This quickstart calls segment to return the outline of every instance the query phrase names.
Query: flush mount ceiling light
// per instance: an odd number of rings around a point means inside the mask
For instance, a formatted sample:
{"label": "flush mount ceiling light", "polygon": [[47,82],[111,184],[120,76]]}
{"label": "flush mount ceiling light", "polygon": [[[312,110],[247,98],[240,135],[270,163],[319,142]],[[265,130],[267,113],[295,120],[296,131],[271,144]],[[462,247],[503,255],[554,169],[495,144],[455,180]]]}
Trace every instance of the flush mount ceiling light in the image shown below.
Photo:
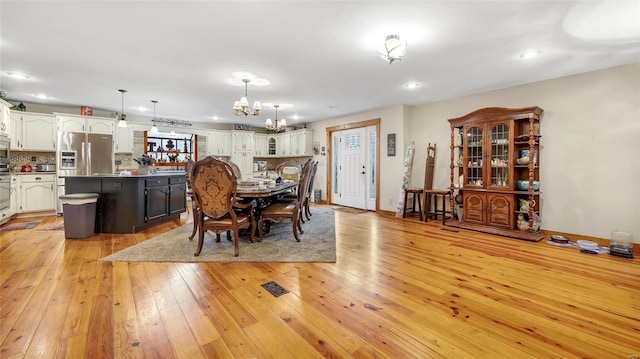
{"label": "flush mount ceiling light", "polygon": [[378,55],[383,59],[389,62],[390,64],[397,60],[402,60],[402,57],[406,54],[407,48],[407,43],[400,40],[399,35],[388,35],[383,45],[378,49]]}
{"label": "flush mount ceiling light", "polygon": [[277,133],[282,132],[286,130],[286,120],[284,119],[278,120],[278,108],[281,106],[276,104],[272,106],[275,108],[275,119],[273,122],[270,118],[266,120],[265,124],[265,128],[269,131]]}
{"label": "flush mount ceiling light", "polygon": [[152,127],[149,132],[152,133],[158,133],[158,128],[156,124],[156,110],[155,112],[157,100],[151,100],[152,104],[153,102],[153,107],[154,115],[152,121],[153,124]]}
{"label": "flush mount ceiling light", "polygon": [[14,78],[19,79],[28,79],[31,78],[27,75],[21,73],[13,72],[7,72],[7,75]]}
{"label": "flush mount ceiling light", "polygon": [[118,126],[118,127],[125,128],[127,127],[126,116],[126,114],[124,114],[124,93],[128,92],[126,91],[128,90],[120,89],[117,91],[121,92],[122,96],[122,101],[121,114],[119,115]]}
{"label": "flush mount ceiling light", "polygon": [[261,105],[259,101],[255,101],[251,110],[249,110],[248,96],[247,94],[248,88],[248,84],[251,80],[247,78],[242,79],[245,85],[245,95],[241,99],[234,102],[233,109],[235,115],[246,115],[251,114],[255,116],[259,115],[261,111]]}
{"label": "flush mount ceiling light", "polygon": [[520,54],[520,58],[525,59],[531,59],[536,57],[540,55],[542,51],[538,50],[529,50]]}
{"label": "flush mount ceiling light", "polygon": [[409,89],[414,89],[420,87],[420,83],[416,82],[410,82],[412,83],[408,83],[404,86]]}

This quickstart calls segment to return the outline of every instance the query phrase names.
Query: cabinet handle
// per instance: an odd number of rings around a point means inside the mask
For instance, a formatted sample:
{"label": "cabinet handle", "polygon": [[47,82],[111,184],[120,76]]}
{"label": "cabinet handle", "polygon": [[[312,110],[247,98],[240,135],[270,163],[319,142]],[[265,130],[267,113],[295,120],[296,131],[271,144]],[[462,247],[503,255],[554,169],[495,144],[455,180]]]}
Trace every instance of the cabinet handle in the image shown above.
{"label": "cabinet handle", "polygon": [[37,180],[41,180],[43,178],[39,177],[34,178]]}

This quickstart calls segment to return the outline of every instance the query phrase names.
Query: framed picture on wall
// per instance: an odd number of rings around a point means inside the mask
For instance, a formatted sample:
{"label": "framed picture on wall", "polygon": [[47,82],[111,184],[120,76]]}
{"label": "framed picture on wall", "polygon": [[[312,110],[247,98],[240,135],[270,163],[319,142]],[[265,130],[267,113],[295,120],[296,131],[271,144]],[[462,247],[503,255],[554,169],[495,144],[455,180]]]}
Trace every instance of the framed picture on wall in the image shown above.
{"label": "framed picture on wall", "polygon": [[396,133],[392,133],[387,135],[387,156],[395,156],[396,152]]}

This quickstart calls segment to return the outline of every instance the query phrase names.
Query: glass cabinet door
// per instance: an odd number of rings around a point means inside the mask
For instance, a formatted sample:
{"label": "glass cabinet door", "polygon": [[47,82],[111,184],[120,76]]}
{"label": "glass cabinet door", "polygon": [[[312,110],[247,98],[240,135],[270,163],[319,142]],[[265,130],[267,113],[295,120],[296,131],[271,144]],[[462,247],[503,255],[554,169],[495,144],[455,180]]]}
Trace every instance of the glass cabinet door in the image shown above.
{"label": "glass cabinet door", "polygon": [[509,178],[511,162],[509,138],[510,138],[510,128],[508,124],[502,123],[498,124],[492,125],[490,131],[491,140],[490,155],[490,170],[489,186],[494,187],[510,187]]}
{"label": "glass cabinet door", "polygon": [[483,131],[481,127],[470,127],[466,129],[466,151],[465,155],[466,161],[466,174],[465,179],[466,181],[465,186],[483,186]]}

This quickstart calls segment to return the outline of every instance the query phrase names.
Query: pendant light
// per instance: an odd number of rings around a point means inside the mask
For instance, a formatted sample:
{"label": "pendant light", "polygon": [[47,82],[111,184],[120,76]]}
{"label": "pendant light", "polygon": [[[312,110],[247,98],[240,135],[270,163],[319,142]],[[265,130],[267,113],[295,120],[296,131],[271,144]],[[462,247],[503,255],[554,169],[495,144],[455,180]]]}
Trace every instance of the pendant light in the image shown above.
{"label": "pendant light", "polygon": [[265,128],[270,131],[277,133],[282,132],[286,130],[286,120],[284,119],[279,120],[278,117],[278,108],[281,106],[277,104],[274,104],[275,112],[275,119],[273,123],[269,117],[266,121],[265,124]]}
{"label": "pendant light", "polygon": [[118,127],[122,128],[126,128],[127,127],[126,116],[124,113],[124,93],[128,92],[126,91],[128,90],[120,89],[117,91],[121,92],[122,96],[122,105],[121,112],[118,123]]}
{"label": "pendant light", "polygon": [[151,100],[152,104],[153,102],[154,113],[153,120],[152,118],[153,125],[149,132],[152,133],[157,133],[159,132],[158,128],[156,124],[156,103],[159,101],[155,100]]}

